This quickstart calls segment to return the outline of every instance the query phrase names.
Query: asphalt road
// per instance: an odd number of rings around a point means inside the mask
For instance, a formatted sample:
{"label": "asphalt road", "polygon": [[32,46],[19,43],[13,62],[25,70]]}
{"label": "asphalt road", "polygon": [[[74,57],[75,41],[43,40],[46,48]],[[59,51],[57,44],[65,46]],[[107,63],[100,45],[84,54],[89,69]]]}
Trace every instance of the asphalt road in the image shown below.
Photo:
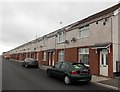
{"label": "asphalt road", "polygon": [[46,75],[46,71],[45,70],[41,70],[38,68],[26,68],[22,66],[21,65],[21,64],[15,61],[11,60],[2,59],[2,90],[111,90],[113,89],[106,88],[104,87],[91,82],[91,83],[88,84],[80,83],[75,84],[71,85],[65,85],[63,81],[55,79],[56,78],[50,78]]}

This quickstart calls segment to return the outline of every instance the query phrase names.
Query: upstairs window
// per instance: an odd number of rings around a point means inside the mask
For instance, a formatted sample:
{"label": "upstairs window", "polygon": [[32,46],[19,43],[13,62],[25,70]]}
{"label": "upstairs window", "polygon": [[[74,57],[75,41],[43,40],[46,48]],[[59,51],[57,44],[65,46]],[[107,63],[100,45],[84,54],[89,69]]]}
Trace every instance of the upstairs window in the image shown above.
{"label": "upstairs window", "polygon": [[65,41],[65,33],[63,32],[59,33],[58,34],[58,43],[66,42]]}
{"label": "upstairs window", "polygon": [[79,38],[86,38],[90,36],[90,34],[89,25],[88,25],[81,27],[79,33]]}

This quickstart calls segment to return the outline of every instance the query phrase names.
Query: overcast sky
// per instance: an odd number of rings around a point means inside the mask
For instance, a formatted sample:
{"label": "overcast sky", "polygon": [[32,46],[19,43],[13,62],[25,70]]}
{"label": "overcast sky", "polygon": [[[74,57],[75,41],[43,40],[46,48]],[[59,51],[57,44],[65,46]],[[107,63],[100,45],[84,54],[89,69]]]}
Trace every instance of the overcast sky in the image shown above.
{"label": "overcast sky", "polygon": [[[36,36],[39,37],[54,31],[60,28],[70,24],[87,17],[91,15],[101,11],[118,3],[116,0],[113,2],[37,2],[33,1],[35,2],[4,2],[1,3],[0,16],[2,20],[1,24],[1,28],[0,32],[2,32],[1,35],[2,38],[0,40],[0,54],[5,51],[11,50],[12,49],[18,46],[31,40],[35,39]],[[62,22],[62,24],[59,23]]]}

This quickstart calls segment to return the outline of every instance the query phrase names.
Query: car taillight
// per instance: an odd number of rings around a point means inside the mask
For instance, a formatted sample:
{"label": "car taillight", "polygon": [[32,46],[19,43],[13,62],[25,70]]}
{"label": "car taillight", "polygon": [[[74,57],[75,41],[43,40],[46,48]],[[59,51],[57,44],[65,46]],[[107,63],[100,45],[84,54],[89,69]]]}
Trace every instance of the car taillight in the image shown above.
{"label": "car taillight", "polygon": [[77,75],[78,74],[77,71],[72,71],[72,75]]}

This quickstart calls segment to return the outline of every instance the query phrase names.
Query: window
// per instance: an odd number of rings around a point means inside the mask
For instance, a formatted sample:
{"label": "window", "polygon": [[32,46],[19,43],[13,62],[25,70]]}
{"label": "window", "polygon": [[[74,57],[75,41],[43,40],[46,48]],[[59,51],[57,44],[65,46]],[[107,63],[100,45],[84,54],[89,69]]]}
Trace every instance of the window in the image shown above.
{"label": "window", "polygon": [[38,51],[37,54],[36,58],[38,61]]}
{"label": "window", "polygon": [[108,65],[108,54],[106,54],[106,65]]}
{"label": "window", "polygon": [[79,33],[79,37],[82,38],[86,38],[90,36],[90,34],[89,25],[87,25],[82,27],[81,26]]}
{"label": "window", "polygon": [[60,68],[61,63],[60,62],[56,64],[55,63],[55,68],[58,69]]}
{"label": "window", "polygon": [[62,32],[58,34],[58,43],[65,42],[65,36],[64,32]]}
{"label": "window", "polygon": [[64,70],[66,69],[66,63],[62,63],[61,67],[60,68]]}
{"label": "window", "polygon": [[46,52],[44,50],[43,55],[43,61],[46,61]]}
{"label": "window", "polygon": [[80,64],[73,64],[73,67],[76,69],[81,69],[79,70],[83,69],[87,69],[86,68],[84,65]]}
{"label": "window", "polygon": [[80,48],[78,52],[78,59],[79,61],[77,62],[85,63],[83,64],[89,65],[88,58],[89,60],[89,48]]}
{"label": "window", "polygon": [[59,51],[58,56],[58,60],[59,62],[64,61],[64,51]]}
{"label": "window", "polygon": [[101,54],[102,61],[102,65],[104,65],[104,54]]}

